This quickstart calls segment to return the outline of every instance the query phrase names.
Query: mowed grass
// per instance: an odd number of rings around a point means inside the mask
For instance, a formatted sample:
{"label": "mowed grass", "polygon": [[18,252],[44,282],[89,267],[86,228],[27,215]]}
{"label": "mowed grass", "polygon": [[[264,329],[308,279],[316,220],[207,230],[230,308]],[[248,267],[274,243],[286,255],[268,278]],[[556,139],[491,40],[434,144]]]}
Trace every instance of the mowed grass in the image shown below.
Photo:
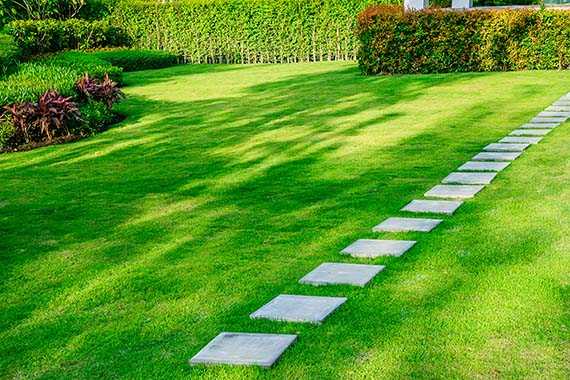
{"label": "mowed grass", "polygon": [[[268,66],[184,66],[126,75],[128,99],[119,107],[129,117],[114,129],[77,143],[0,156],[0,377],[19,379],[171,379],[194,378],[226,379],[537,378],[569,378],[570,279],[570,122],[560,127],[531,148],[473,200],[429,234],[374,234],[370,228],[387,217],[405,215],[398,209],[422,194],[485,146],[525,122],[570,89],[569,72],[535,72],[363,77],[350,62]],[[221,331],[298,333],[298,340],[271,370],[247,367],[190,367],[186,361]],[[248,315],[280,293],[348,296],[348,301],[321,326],[249,320]],[[321,262],[383,263],[388,267],[366,288],[302,286],[296,282]],[[417,239],[419,243],[402,258],[359,260],[339,255],[340,250],[356,239],[373,237]]]}

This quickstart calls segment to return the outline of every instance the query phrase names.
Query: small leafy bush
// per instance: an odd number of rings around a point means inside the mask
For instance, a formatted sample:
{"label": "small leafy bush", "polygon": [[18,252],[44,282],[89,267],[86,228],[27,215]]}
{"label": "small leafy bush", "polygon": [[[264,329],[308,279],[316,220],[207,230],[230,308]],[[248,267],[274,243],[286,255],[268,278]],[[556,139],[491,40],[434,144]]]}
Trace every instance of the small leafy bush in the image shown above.
{"label": "small leafy bush", "polygon": [[73,129],[73,133],[77,135],[90,135],[103,130],[108,126],[114,123],[117,119],[117,115],[103,102],[89,101],[78,106],[81,114],[81,123],[76,123]]}
{"label": "small leafy bush", "polygon": [[103,80],[94,79],[89,77],[89,74],[85,74],[76,84],[76,89],[79,95],[82,99],[91,101],[92,100],[103,103],[110,109],[114,103],[123,97],[123,94],[115,82],[112,81],[106,73]]}
{"label": "small leafy bush", "polygon": [[12,144],[17,145],[44,142],[51,142],[54,138],[66,136],[70,135],[69,125],[79,120],[79,110],[76,103],[69,97],[65,97],[54,91],[49,91],[39,97],[36,103],[27,102],[19,103],[4,107],[5,111],[12,122],[15,129],[14,133],[10,140]]}
{"label": "small leafy bush", "polygon": [[86,2],[85,0],[2,0],[3,12],[4,17],[14,19],[45,19],[50,18],[65,19],[77,16]]}
{"label": "small leafy bush", "polygon": [[28,101],[34,101],[48,90],[55,90],[64,96],[75,96],[75,85],[77,80],[87,72],[91,77],[102,79],[107,73],[112,80],[120,82],[122,70],[94,56],[80,52],[65,52],[59,54],[31,61],[20,65],[17,71],[0,81],[0,106],[3,105]]}
{"label": "small leafy bush", "polygon": [[475,71],[496,71],[542,69],[570,69],[570,12],[559,10],[534,10],[530,9],[485,11],[479,10],[463,12],[440,10],[430,10],[418,12],[403,12],[401,7],[374,6],[368,8],[359,15],[357,32],[360,40],[360,49],[358,55],[359,65],[364,74],[423,73]]}
{"label": "small leafy bush", "polygon": [[179,60],[175,54],[169,52],[158,50],[116,48],[118,49],[103,49],[90,52],[93,56],[106,61],[115,66],[121,67],[125,72],[151,69],[155,69],[167,67],[177,64]]}
{"label": "small leafy bush", "polygon": [[10,117],[6,116],[4,117],[0,117],[0,149],[8,147],[10,144],[10,140],[14,135],[16,130],[12,121]]}
{"label": "small leafy bush", "polygon": [[20,51],[16,44],[11,36],[4,34],[0,34],[0,77],[4,76],[14,68],[18,62],[20,57]]}
{"label": "small leafy bush", "polygon": [[19,20],[9,23],[7,31],[12,36],[24,55],[29,56],[72,49],[87,49],[114,46],[128,46],[129,41],[125,33],[105,20],[90,21],[78,19],[57,20],[53,19],[46,20]]}
{"label": "small leafy bush", "polygon": [[116,0],[0,0],[0,27],[9,22],[15,20],[30,20],[53,19],[63,20],[72,18],[91,19],[89,20],[101,19],[109,15],[111,9]]}

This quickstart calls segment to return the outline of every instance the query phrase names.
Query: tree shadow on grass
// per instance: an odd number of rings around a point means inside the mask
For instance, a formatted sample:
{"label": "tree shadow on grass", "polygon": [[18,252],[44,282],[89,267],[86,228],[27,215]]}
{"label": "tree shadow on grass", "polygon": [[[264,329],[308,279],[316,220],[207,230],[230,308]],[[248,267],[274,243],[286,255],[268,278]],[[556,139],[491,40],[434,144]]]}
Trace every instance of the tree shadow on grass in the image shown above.
{"label": "tree shadow on grass", "polygon": [[[284,289],[303,290],[291,284],[322,260],[338,260],[337,251],[384,216],[394,213],[414,196],[418,196],[468,157],[504,131],[486,123],[513,97],[498,98],[492,106],[481,102],[452,114],[429,120],[429,127],[417,128],[406,135],[402,123],[414,121],[413,109],[393,106],[416,102],[436,88],[451,87],[482,78],[485,74],[361,78],[354,69],[335,70],[252,84],[223,97],[174,101],[131,95],[123,107],[130,116],[121,126],[96,137],[71,145],[52,147],[0,161],[0,169],[7,185],[1,194],[8,203],[2,209],[2,252],[2,293],[11,295],[2,324],[3,336],[12,340],[1,351],[13,353],[6,366],[12,373],[19,367],[54,378],[62,374],[71,377],[146,374],[169,378],[190,375],[183,361],[222,329],[255,330],[258,325],[246,319],[249,312]],[[373,313],[354,310],[325,329],[335,342],[344,341],[332,367],[339,369],[354,362],[355,351],[348,348],[379,344],[371,330],[379,327],[346,317],[374,319]],[[205,75],[210,72],[202,66],[153,71],[131,79],[132,88],[172,82],[173,90],[184,75]],[[404,320],[389,317],[407,308],[405,303],[394,301],[379,322],[394,321],[379,331],[386,337],[396,334]],[[297,359],[290,357],[283,365],[297,360],[302,368],[331,357],[319,345]],[[433,289],[434,310],[447,303],[456,284],[446,283]],[[370,290],[345,290],[358,301],[376,291],[378,302],[390,297],[377,289],[392,276],[388,272],[380,284]],[[298,332],[317,338],[311,327],[266,325],[267,330]],[[50,353],[56,356],[54,363],[32,368],[24,361]],[[368,144],[358,136],[381,138],[386,134],[386,144]],[[465,119],[482,121],[479,130],[466,131]],[[535,86],[519,87],[519,91],[536,91]],[[21,189],[39,189],[31,193],[17,193]],[[27,235],[20,234],[22,225],[27,226]],[[404,264],[420,259],[412,255]],[[244,373],[261,375],[255,369]],[[430,116],[418,109],[419,116]]]}

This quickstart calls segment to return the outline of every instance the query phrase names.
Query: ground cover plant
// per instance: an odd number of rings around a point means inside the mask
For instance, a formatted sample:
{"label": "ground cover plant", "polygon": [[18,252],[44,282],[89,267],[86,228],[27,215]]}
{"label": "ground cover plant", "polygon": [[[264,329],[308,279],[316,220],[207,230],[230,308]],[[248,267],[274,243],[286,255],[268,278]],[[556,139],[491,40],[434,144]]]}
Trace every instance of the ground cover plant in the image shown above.
{"label": "ground cover plant", "polygon": [[[376,236],[370,228],[422,194],[486,145],[523,123],[570,89],[569,73],[559,71],[363,77],[353,64],[322,63],[295,65],[215,66],[188,65],[159,70],[124,74],[126,97],[119,110],[129,116],[120,126],[87,140],[0,157],[0,298],[0,377],[59,379],[106,378],[263,378],[280,379],[303,378],[567,378],[569,373],[567,330],[570,200],[570,124],[562,125],[510,166],[491,185],[430,234],[382,235],[416,239],[420,243],[400,259],[374,259],[388,268],[367,288],[332,287],[310,288],[295,282],[322,261],[356,262],[337,253],[357,238]],[[299,340],[270,371],[253,368],[190,368],[185,361],[220,331],[299,333]],[[251,321],[247,315],[278,294],[348,295],[349,301],[321,326]]]}

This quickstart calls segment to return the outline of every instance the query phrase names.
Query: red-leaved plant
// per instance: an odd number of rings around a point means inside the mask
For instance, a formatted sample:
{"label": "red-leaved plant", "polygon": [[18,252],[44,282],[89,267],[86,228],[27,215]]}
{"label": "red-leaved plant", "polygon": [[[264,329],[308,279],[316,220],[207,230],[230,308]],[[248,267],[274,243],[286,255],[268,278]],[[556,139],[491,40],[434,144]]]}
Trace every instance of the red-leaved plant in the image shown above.
{"label": "red-leaved plant", "polygon": [[69,136],[69,124],[80,120],[80,113],[76,103],[73,102],[70,97],[64,97],[55,91],[51,90],[40,96],[37,103],[26,102],[5,106],[4,110],[9,114],[16,129],[14,139],[18,143],[26,143],[49,142],[58,137]]}
{"label": "red-leaved plant", "polygon": [[77,81],[76,86],[76,90],[83,99],[89,99],[104,102],[110,109],[114,103],[124,97],[123,94],[116,83],[109,78],[108,74],[105,74],[103,80],[101,81],[92,78],[86,73],[82,78]]}

